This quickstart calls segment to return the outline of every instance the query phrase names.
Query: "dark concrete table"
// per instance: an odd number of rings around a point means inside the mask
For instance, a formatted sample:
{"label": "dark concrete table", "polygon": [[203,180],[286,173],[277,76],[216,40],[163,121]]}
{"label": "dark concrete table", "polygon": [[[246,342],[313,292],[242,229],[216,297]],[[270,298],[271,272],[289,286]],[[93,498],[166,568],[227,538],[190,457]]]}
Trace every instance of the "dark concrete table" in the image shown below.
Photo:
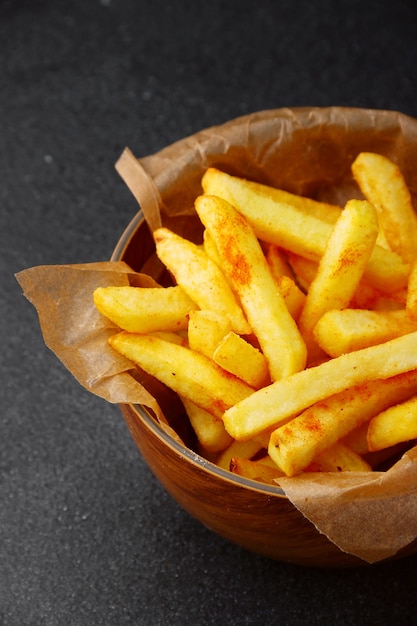
{"label": "dark concrete table", "polygon": [[126,144],[139,156],[149,154],[183,136],[251,111],[282,106],[345,105],[395,109],[417,116],[417,15],[414,2],[270,0],[213,0],[207,3],[128,0],[0,0],[0,267],[1,271],[0,428],[0,624],[11,626],[239,624],[410,624],[415,617],[416,558],[358,570],[336,571],[316,570],[272,562],[223,541],[185,514],[160,487],[140,457],[116,408],[85,392],[43,344],[34,310],[22,295],[12,274],[28,266],[107,260],[118,237],[136,210],[134,200],[114,171],[114,164]]}

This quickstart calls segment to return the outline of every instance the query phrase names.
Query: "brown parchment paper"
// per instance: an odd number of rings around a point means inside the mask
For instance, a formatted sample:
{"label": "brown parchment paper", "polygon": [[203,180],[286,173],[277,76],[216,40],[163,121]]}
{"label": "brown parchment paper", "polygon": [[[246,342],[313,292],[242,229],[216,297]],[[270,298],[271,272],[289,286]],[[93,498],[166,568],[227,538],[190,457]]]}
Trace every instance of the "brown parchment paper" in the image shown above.
{"label": "brown parchment paper", "polygon": [[[195,241],[201,241],[202,228],[194,210],[194,200],[201,192],[201,178],[207,167],[214,166],[231,173],[311,197],[343,205],[347,199],[361,196],[351,176],[350,165],[358,153],[365,150],[383,153],[400,165],[414,199],[417,195],[417,121],[399,112],[330,107],[267,110],[238,118],[225,124],[207,129],[177,142],[153,155],[138,160],[127,148],[116,164],[116,168],[138,202],[151,231],[162,224]],[[118,329],[98,314],[93,304],[92,293],[97,286],[130,284],[143,285],[154,284],[153,280],[143,273],[142,254],[134,255],[130,249],[129,265],[122,261],[100,262],[86,265],[44,266],[24,270],[16,276],[26,296],[36,308],[45,342],[83,386],[93,393],[113,403],[138,403],[147,406],[173,437],[180,437],[169,423],[160,386],[151,384],[129,361],[111,351],[107,343],[108,337]],[[280,479],[280,484],[291,501],[317,528],[342,550],[373,564],[392,555],[417,538],[417,449],[412,449],[388,472],[336,474],[312,474]]]}

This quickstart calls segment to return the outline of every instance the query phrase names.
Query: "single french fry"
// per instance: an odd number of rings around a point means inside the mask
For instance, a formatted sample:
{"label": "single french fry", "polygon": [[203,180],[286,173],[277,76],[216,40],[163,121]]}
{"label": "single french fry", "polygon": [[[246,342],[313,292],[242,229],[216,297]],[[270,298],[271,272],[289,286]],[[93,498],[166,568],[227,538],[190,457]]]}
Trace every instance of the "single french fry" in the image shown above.
{"label": "single french fry", "polygon": [[234,441],[224,450],[220,454],[217,458],[216,462],[218,466],[226,470],[230,470],[230,465],[233,458],[242,458],[251,459],[260,451],[264,448],[262,440],[258,438],[254,438],[244,442]]}
{"label": "single french fry", "polygon": [[347,308],[342,310],[330,310],[323,315],[314,328],[314,335],[321,348],[332,357],[336,357],[342,354],[385,342],[398,336],[417,331],[417,321],[411,321],[405,310],[391,310],[387,311],[358,309],[351,309]]}
{"label": "single french fry", "polygon": [[237,457],[231,458],[230,467],[230,471],[235,474],[249,479],[258,481],[269,484],[277,484],[273,481],[283,475],[283,473],[276,465],[274,465],[267,463],[262,459],[258,460],[254,460]]}
{"label": "single french fry", "polygon": [[[235,207],[249,222],[258,238],[305,257],[312,260],[318,261],[324,253],[328,239],[333,229],[332,224],[307,213],[291,205],[278,201],[274,198],[270,187],[230,175],[210,167],[203,176],[202,182],[204,193],[221,197]],[[397,254],[376,244],[365,270],[366,279],[374,286],[388,292],[395,290],[406,285],[410,268]]]}
{"label": "single french fry", "polygon": [[398,166],[384,155],[368,152],[361,152],[352,164],[352,172],[364,195],[376,208],[381,225],[391,248],[398,253],[406,263],[412,263],[417,257],[417,217],[413,205],[410,192]]}
{"label": "single french fry", "polygon": [[380,413],[376,416],[372,418],[369,424],[367,436],[369,451],[375,451],[390,447],[401,442],[410,441],[417,438],[417,395],[403,402],[390,407]]}
{"label": "single french fry", "polygon": [[[417,371],[411,371],[389,379],[366,382],[343,391],[316,403],[286,424],[273,431],[270,436],[269,453],[278,466],[289,476],[295,475],[305,468],[323,451],[342,439],[347,444],[346,436],[383,410],[395,403],[401,402],[417,392]],[[369,452],[367,445],[365,449],[352,448],[358,453]]]}
{"label": "single french fry", "polygon": [[163,288],[155,287],[136,287],[126,286],[110,287],[98,287],[93,294],[95,307],[105,316],[122,329],[132,332],[145,333],[157,331],[174,331],[187,328],[189,312],[197,307],[193,300],[178,286]]}
{"label": "single french fry", "polygon": [[274,197],[270,187],[227,174],[215,168],[208,168],[202,179],[202,186],[205,194],[217,196],[227,201],[246,217],[258,238],[264,241],[314,260],[318,260],[322,254],[329,235],[332,229],[332,225],[292,205],[278,200]]}
{"label": "single french fry", "polygon": [[214,352],[221,341],[232,329],[232,325],[230,319],[210,310],[197,310],[190,312],[188,328],[188,340],[190,348],[212,359]]}
{"label": "single french fry", "polygon": [[274,199],[278,202],[282,202],[295,207],[301,210],[305,213],[316,217],[329,223],[334,224],[339,217],[342,210],[341,206],[313,199],[297,194],[292,193],[278,188],[268,187],[269,192]]}
{"label": "single french fry", "polygon": [[235,287],[249,323],[260,344],[262,351],[268,362],[271,379],[276,380],[304,368],[306,360],[306,347],[296,324],[286,306],[285,301],[277,289],[260,245],[246,219],[241,215],[227,202],[217,197],[204,195],[197,198],[195,205],[199,217],[215,242],[221,261],[223,270],[229,277]]}
{"label": "single french fry", "polygon": [[207,256],[202,248],[165,228],[158,228],[153,234],[156,245],[156,251],[160,259],[174,276],[176,281],[196,304],[201,309],[210,309],[230,318],[233,329],[240,334],[251,333],[250,328],[240,306],[235,297],[225,277],[217,265]]}
{"label": "single french fry", "polygon": [[224,410],[254,392],[251,387],[239,379],[226,372],[206,357],[185,347],[161,339],[150,335],[141,335],[122,332],[112,336],[109,340],[110,345],[117,351],[173,390],[211,413],[218,418],[222,418]]}
{"label": "single french fry", "polygon": [[309,288],[304,307],[299,320],[299,326],[304,336],[311,337],[316,324],[324,313],[332,309],[339,309],[348,306],[360,282],[375,245],[378,232],[378,224],[376,212],[373,206],[367,201],[349,200],[336,223],[328,240],[325,251],[319,263],[317,273]]}
{"label": "single french fry", "polygon": [[263,354],[256,348],[242,338],[242,337],[231,331],[224,336],[215,349],[212,357],[214,362],[222,368],[248,383],[253,388],[257,389],[271,382],[267,361]]}
{"label": "single french fry", "polygon": [[193,402],[182,396],[180,396],[188,417],[200,444],[208,453],[219,453],[232,443],[232,439],[229,434],[225,431],[224,425],[221,419],[215,417],[210,413]]}
{"label": "single french fry", "polygon": [[343,471],[360,472],[372,470],[371,465],[359,455],[341,442],[337,442],[332,446],[319,454],[305,471],[312,472],[339,472]]}
{"label": "single french fry", "polygon": [[226,429],[233,438],[239,440],[248,439],[265,430],[277,428],[313,404],[343,390],[368,381],[389,378],[417,368],[417,331],[381,344],[339,356],[314,367],[308,368],[263,388],[226,410],[223,417]]}

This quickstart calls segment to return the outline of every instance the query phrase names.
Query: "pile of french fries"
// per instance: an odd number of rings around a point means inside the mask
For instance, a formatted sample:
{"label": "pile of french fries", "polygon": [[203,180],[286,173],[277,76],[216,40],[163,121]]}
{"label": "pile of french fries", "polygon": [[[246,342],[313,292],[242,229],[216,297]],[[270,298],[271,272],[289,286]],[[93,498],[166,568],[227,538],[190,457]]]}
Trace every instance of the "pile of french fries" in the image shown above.
{"label": "pile of french fries", "polygon": [[342,208],[234,176],[210,167],[201,179],[203,192],[195,201],[195,208],[203,226],[204,238],[199,246],[162,226],[153,233],[157,255],[173,277],[172,287],[108,287],[95,290],[94,301],[99,311],[121,329],[110,338],[110,346],[177,393],[197,437],[200,454],[233,473],[267,483],[278,483],[281,476],[294,476],[303,472],[370,471],[392,462],[417,439],[417,219],[404,177],[394,162],[379,154],[362,152],[351,165],[359,193]]}

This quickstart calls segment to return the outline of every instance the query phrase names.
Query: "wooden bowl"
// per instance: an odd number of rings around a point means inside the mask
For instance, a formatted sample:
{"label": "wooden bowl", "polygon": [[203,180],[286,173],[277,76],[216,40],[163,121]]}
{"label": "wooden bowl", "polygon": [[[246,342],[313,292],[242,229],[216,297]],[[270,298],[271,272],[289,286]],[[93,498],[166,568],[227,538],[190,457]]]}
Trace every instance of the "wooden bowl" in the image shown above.
{"label": "wooden bowl", "polygon": [[[190,447],[181,444],[166,432],[147,409],[139,405],[123,404],[120,408],[132,436],[145,461],[167,491],[184,509],[210,529],[224,538],[249,550],[271,558],[306,566],[329,567],[349,567],[367,565],[361,559],[343,552],[316,529],[291,503],[280,488],[236,476],[220,468],[203,458]],[[123,260],[137,271],[141,271],[144,265],[149,268],[149,260],[154,254],[154,246],[151,233],[140,210],[125,230],[112,255],[112,260]],[[397,553],[394,559],[417,552],[417,540]],[[375,146],[378,142],[364,140],[364,146],[370,145]],[[394,125],[399,124],[393,113],[389,119]],[[370,125],[375,127],[375,116],[371,116]],[[349,117],[349,109],[343,110],[343,116]],[[352,115],[357,116],[357,111],[353,110]],[[330,129],[330,140],[334,131]]]}

